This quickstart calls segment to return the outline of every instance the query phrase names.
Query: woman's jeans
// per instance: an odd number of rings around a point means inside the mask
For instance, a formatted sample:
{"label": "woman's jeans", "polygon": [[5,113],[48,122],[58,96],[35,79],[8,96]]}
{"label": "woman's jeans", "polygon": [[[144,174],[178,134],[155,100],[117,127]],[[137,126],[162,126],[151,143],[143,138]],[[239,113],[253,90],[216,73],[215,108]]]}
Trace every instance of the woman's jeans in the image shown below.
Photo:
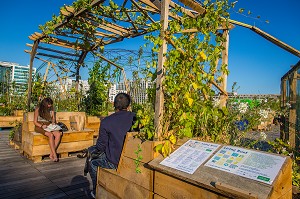
{"label": "woman's jeans", "polygon": [[89,172],[92,180],[93,186],[93,190],[94,194],[96,190],[97,178],[97,173],[98,167],[109,169],[116,169],[116,167],[113,163],[109,162],[107,158],[106,159],[106,155],[103,151],[98,157],[99,158],[93,159],[91,160],[89,168]]}

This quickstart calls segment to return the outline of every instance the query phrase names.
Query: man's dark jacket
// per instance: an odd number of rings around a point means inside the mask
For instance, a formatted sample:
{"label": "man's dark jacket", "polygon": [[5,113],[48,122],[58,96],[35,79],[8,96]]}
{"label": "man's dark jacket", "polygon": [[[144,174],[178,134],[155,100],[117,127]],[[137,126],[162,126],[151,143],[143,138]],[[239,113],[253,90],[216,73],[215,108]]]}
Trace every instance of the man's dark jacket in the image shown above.
{"label": "man's dark jacket", "polygon": [[121,110],[103,119],[101,122],[99,133],[99,136],[97,140],[96,147],[99,151],[104,152],[105,152],[106,156],[109,161],[117,166],[119,162],[125,137],[127,132],[129,132],[132,126],[135,121],[135,114],[129,111],[123,110]]}

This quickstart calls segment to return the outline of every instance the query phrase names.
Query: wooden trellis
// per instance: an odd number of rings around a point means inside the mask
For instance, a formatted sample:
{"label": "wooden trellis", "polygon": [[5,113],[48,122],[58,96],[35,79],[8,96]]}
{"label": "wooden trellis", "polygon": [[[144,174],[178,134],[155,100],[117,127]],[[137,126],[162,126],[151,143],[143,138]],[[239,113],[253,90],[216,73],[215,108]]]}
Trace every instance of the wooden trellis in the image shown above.
{"label": "wooden trellis", "polygon": [[[103,47],[113,43],[120,42],[127,38],[131,38],[143,35],[152,32],[151,25],[159,21],[163,22],[161,32],[163,44],[159,53],[156,86],[155,123],[158,138],[160,136],[161,122],[163,115],[163,106],[164,98],[161,84],[164,77],[164,63],[165,59],[164,54],[167,50],[167,43],[172,44],[172,40],[167,36],[166,32],[169,20],[182,18],[179,15],[169,12],[170,8],[180,8],[180,11],[190,17],[195,18],[206,12],[200,3],[192,0],[178,0],[183,5],[179,5],[170,0],[156,0],[152,1],[148,0],[126,0],[114,10],[108,10],[104,0],[93,0],[89,8],[78,9],[68,6],[64,6],[60,13],[61,18],[59,18],[50,30],[46,28],[45,32],[50,31],[49,34],[40,33],[36,32],[29,36],[33,43],[27,45],[32,49],[24,51],[30,54],[30,67],[28,87],[28,106],[29,108],[31,96],[32,74],[33,62],[37,55],[40,57],[47,57],[75,62],[75,69],[76,86],[77,90],[80,76],[79,72],[88,53],[93,52],[99,52]],[[229,29],[233,28],[233,24],[239,25],[250,29],[266,38],[274,43],[300,57],[300,53],[296,50],[280,41],[254,27],[233,20],[229,20],[229,24],[224,21],[223,26],[219,28],[226,40],[223,45],[225,48],[222,53],[222,64],[228,64]],[[213,80],[210,80],[210,84],[217,88],[221,94],[221,102],[224,106],[227,98],[226,85],[227,87],[227,74],[222,74],[223,82],[220,84]],[[199,32],[196,28],[192,28],[181,31],[184,32]],[[111,62],[104,57],[98,56],[104,61]]]}

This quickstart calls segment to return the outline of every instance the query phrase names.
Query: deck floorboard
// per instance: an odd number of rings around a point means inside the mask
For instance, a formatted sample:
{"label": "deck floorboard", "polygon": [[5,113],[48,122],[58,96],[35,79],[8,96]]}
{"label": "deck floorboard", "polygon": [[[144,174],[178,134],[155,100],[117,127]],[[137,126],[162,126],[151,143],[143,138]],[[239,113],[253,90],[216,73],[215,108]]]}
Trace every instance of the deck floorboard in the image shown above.
{"label": "deck floorboard", "polygon": [[62,159],[58,162],[51,162],[47,157],[42,163],[34,163],[30,160],[26,159],[20,152],[9,145],[8,137],[10,129],[1,129],[0,134],[0,199],[35,199],[39,198],[56,199],[70,199],[68,198],[77,199],[87,199],[91,198],[89,194],[92,187],[92,183],[89,175],[85,176],[83,174],[85,159],[76,158],[76,154],[71,154],[71,157]]}

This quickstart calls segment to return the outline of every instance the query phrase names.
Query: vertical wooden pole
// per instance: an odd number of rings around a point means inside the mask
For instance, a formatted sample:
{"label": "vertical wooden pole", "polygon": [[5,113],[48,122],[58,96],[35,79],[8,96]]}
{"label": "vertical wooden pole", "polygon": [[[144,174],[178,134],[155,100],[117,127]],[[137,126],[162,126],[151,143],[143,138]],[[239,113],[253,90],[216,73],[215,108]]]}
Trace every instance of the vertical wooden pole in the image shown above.
{"label": "vertical wooden pole", "polygon": [[83,51],[77,63],[76,71],[75,78],[76,76],[75,80],[76,84],[75,85],[75,91],[77,95],[79,88],[80,72],[80,68],[88,52],[89,51]]}
{"label": "vertical wooden pole", "polygon": [[39,44],[39,40],[35,40],[31,51],[30,58],[30,64],[28,80],[28,93],[27,98],[28,96],[27,103],[27,111],[30,111],[31,96],[32,88],[32,75],[33,67],[33,63],[37,50]]}
{"label": "vertical wooden pole", "polygon": [[161,7],[161,13],[160,20],[162,24],[162,28],[160,32],[161,36],[161,38],[163,41],[161,48],[160,46],[160,51],[158,55],[157,77],[156,84],[156,91],[155,112],[155,118],[154,123],[156,132],[155,135],[155,140],[159,140],[161,138],[162,128],[163,111],[164,103],[164,96],[162,84],[164,79],[164,70],[165,54],[167,51],[167,44],[165,38],[165,31],[167,30],[168,26],[168,22],[169,8],[170,0],[162,0]]}
{"label": "vertical wooden pole", "polygon": [[284,104],[285,100],[286,90],[285,91],[286,83],[286,79],[282,79],[281,82],[280,88],[281,86],[280,95],[281,93],[280,100],[280,106],[283,107],[285,103]]}
{"label": "vertical wooden pole", "polygon": [[[229,30],[224,30],[223,33],[222,37],[226,39],[226,42],[223,43],[224,50],[222,52],[222,65],[226,64],[226,70],[228,67],[228,56],[229,38]],[[227,73],[222,72],[222,77],[223,81],[221,83],[220,87],[225,91],[226,91],[227,85]],[[223,93],[222,94],[220,97],[220,107],[222,107],[226,106],[226,101],[227,103],[228,96]]]}
{"label": "vertical wooden pole", "polygon": [[[286,90],[287,83],[287,79],[286,78],[281,80],[281,94],[280,107],[283,108],[286,106],[287,99],[286,98],[287,93]],[[285,128],[286,123],[285,122],[285,117],[282,115],[280,115],[280,123],[279,121],[280,129],[280,139],[281,139],[285,141],[287,141],[287,138]]]}
{"label": "vertical wooden pole", "polygon": [[295,136],[296,130],[296,108],[297,90],[297,71],[296,71],[291,74],[290,83],[290,105],[291,105],[289,113],[289,138],[290,146],[293,148],[295,148],[296,144],[296,134]]}

